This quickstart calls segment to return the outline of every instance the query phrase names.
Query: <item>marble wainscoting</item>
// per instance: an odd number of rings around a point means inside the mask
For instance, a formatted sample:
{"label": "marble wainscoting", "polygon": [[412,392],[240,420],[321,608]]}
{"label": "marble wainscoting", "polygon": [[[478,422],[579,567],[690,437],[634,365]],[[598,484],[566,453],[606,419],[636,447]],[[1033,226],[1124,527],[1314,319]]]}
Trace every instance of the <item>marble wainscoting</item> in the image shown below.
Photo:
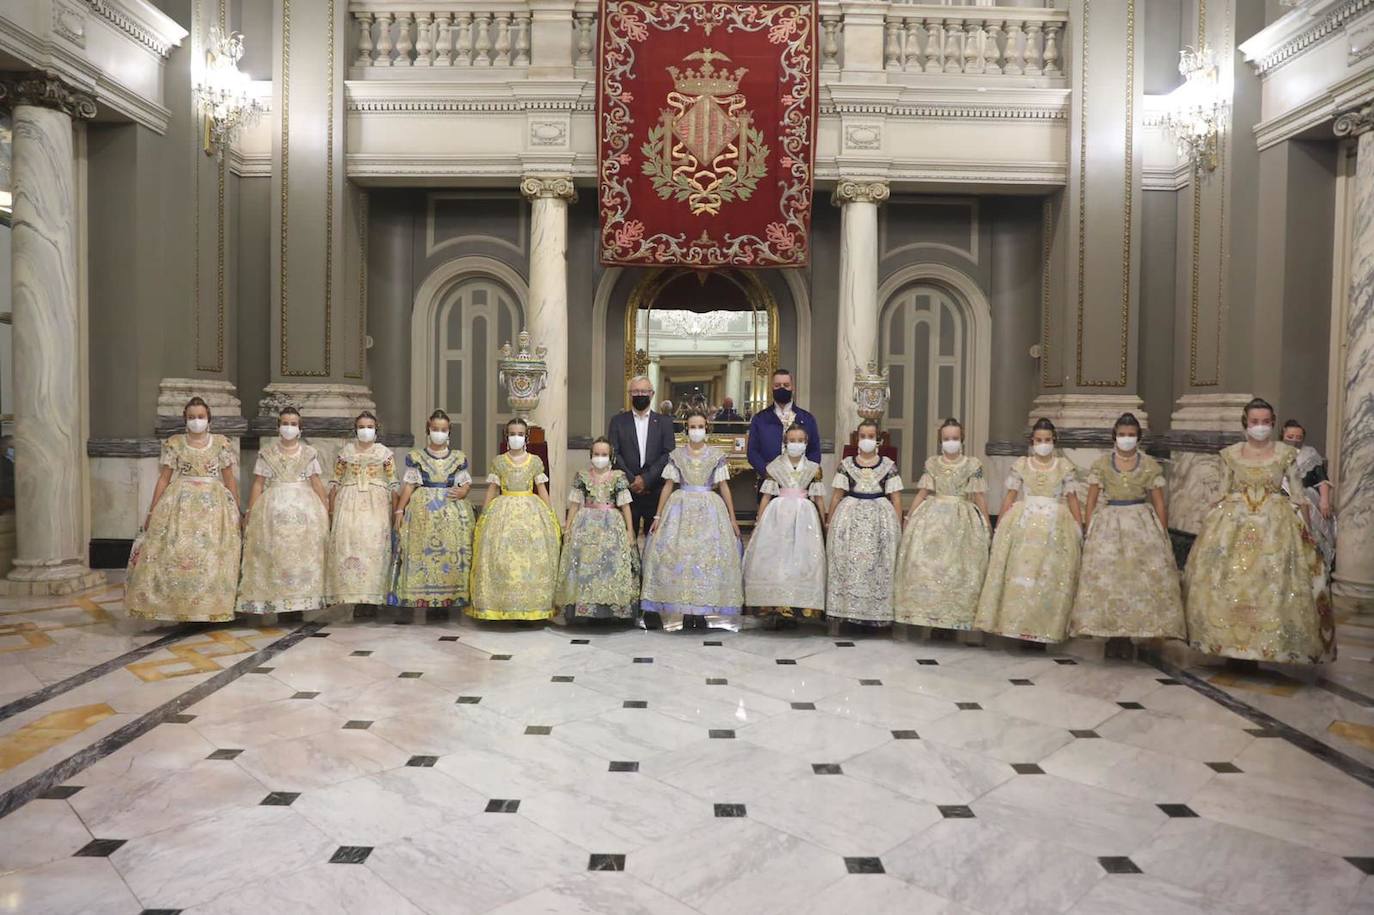
{"label": "marble wainscoting", "polygon": [[125,456],[109,456],[104,442],[96,443],[96,452],[89,455],[91,493],[91,536],[93,540],[133,540],[149,507],[160,471],[158,459],[161,444],[155,440],[130,440],[129,450],[142,453]]}
{"label": "marble wainscoting", "polygon": [[1221,470],[1218,452],[1224,447],[1241,439],[1241,417],[1244,405],[1254,396],[1248,393],[1220,393],[1216,394],[1190,394],[1180,397],[1171,419],[1170,431],[1164,440],[1172,455],[1166,467],[1169,525],[1171,529],[1195,536],[1199,532],[1203,518],[1210,507],[1221,495]]}

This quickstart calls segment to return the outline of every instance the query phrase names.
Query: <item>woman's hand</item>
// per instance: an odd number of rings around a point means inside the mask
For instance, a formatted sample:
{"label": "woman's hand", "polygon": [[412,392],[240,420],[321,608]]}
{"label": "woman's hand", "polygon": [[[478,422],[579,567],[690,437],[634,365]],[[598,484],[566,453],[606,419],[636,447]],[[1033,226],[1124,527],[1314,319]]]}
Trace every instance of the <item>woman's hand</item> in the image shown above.
{"label": "woman's hand", "polygon": [[464,498],[464,492],[462,486],[454,486],[445,490],[447,496],[450,500],[459,501]]}
{"label": "woman's hand", "polygon": [[737,540],[742,540],[742,532],[737,520],[731,518],[731,525]]}
{"label": "woman's hand", "polygon": [[399,509],[393,512],[393,529],[398,531],[402,523],[404,516],[404,510]]}
{"label": "woman's hand", "polygon": [[659,526],[659,517],[655,516],[653,519],[649,529],[649,534],[653,535],[657,533]]}

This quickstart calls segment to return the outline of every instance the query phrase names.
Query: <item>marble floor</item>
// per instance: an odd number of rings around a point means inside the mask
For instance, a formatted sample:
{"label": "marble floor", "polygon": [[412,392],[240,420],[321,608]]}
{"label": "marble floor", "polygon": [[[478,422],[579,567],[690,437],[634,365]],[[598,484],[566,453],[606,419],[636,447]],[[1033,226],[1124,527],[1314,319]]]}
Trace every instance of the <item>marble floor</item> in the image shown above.
{"label": "marble floor", "polygon": [[661,633],[614,627],[570,628],[350,618],[344,611],[259,629],[237,625],[140,630],[122,619],[119,586],[75,598],[0,602],[0,912],[45,913],[809,913],[1374,913],[1374,625],[1355,619],[1341,624],[1342,660],[1321,670],[1233,673],[1167,647],[1134,662],[1103,660],[1098,644],[1074,643],[1042,652],[819,630]]}

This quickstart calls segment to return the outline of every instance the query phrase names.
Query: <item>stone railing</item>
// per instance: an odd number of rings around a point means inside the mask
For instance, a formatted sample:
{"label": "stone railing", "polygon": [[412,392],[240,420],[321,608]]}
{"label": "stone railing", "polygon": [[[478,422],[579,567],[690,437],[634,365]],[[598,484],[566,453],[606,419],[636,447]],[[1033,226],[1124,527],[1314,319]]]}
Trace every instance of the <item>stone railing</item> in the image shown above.
{"label": "stone railing", "polygon": [[[883,67],[889,72],[1062,77],[1061,51],[1064,31],[1067,24],[1067,10],[1001,7],[953,7],[945,5],[892,3],[887,13],[884,28]],[[827,42],[823,33],[822,50],[824,67]]]}
{"label": "stone railing", "polygon": [[354,54],[352,65],[357,68],[481,68],[507,69],[528,67],[531,59],[531,12],[524,3],[479,5],[468,2],[430,3],[420,10],[397,4],[375,3],[353,5],[351,11],[354,33]]}

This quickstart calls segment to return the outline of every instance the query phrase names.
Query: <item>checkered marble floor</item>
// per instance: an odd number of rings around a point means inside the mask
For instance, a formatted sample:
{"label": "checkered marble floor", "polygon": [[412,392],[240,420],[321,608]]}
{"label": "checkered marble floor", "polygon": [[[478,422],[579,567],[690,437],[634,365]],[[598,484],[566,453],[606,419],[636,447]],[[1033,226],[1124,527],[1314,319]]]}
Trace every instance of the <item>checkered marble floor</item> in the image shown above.
{"label": "checkered marble floor", "polygon": [[[0,907],[0,912],[581,913],[1374,913],[1374,789],[1359,780],[1372,756],[1358,742],[1374,732],[1357,646],[1342,669],[1323,672],[1344,694],[1290,672],[1232,676],[1216,668],[1103,660],[1091,644],[1046,652],[802,630],[662,633],[604,626],[566,629],[451,621],[405,624],[335,616],[263,630],[230,627],[128,634],[116,626],[79,633],[78,666],[110,669],[58,692],[20,657],[38,647],[1,653],[0,755]],[[1341,758],[1325,762],[1293,741],[1320,738]],[[116,612],[118,595],[94,602]],[[1260,726],[1254,708],[1280,723]]]}

